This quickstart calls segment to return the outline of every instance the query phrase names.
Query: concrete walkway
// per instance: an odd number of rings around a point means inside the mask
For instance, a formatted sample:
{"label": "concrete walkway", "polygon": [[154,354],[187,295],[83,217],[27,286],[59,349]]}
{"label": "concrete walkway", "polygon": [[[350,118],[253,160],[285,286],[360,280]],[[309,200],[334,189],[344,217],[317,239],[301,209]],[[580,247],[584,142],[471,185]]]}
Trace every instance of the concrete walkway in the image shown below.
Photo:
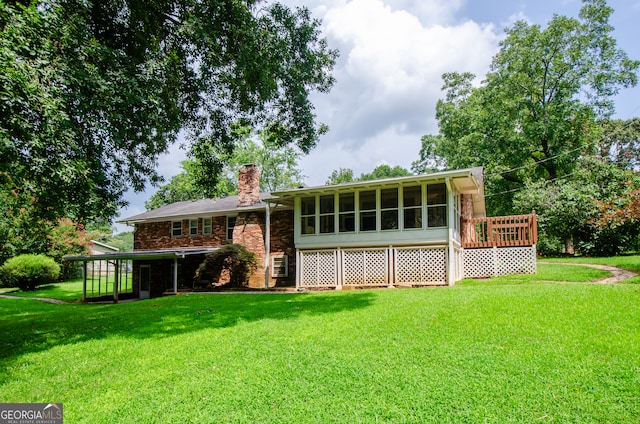
{"label": "concrete walkway", "polygon": [[591,281],[588,283],[599,284],[609,284],[618,283],[631,278],[638,276],[638,274],[634,272],[615,267],[604,265],[595,264],[577,263],[552,262],[538,261],[538,264],[567,265],[571,265],[589,267],[603,270],[611,272],[611,276],[602,278],[597,280]]}

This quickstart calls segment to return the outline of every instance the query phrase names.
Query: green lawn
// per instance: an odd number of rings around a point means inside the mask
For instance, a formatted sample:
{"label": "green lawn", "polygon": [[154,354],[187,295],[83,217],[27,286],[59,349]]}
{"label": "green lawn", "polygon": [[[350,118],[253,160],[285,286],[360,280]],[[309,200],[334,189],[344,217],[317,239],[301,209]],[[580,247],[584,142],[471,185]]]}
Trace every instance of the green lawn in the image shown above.
{"label": "green lawn", "polygon": [[[640,292],[634,284],[599,285],[543,283],[539,280],[521,281],[517,284],[497,283],[493,280],[450,288],[342,291],[299,294],[216,294],[184,295],[116,305],[56,305],[0,298],[0,402],[63,402],[66,423],[239,422],[354,423],[389,422],[637,422],[640,409]],[[542,276],[552,274],[559,264],[540,268]]]}
{"label": "green lawn", "polygon": [[622,256],[604,257],[599,258],[597,257],[571,257],[549,258],[541,258],[539,261],[561,263],[574,263],[599,264],[619,267],[640,273],[640,256],[636,255],[620,255]]}
{"label": "green lawn", "polygon": [[[578,263],[596,264],[613,266],[629,270],[640,274],[640,256],[636,255],[624,255],[622,256],[618,256],[602,258],[578,257],[547,258],[539,259],[547,262],[558,263],[573,263],[580,264]],[[640,277],[636,277],[628,282],[640,283]]]}
{"label": "green lawn", "polygon": [[24,292],[14,288],[10,289],[0,289],[0,294],[32,298],[36,297],[41,298],[50,298],[62,300],[68,302],[79,302],[82,298],[82,279],[77,279],[69,281],[51,284],[37,287],[37,290]]}
{"label": "green lawn", "polygon": [[456,283],[457,286],[500,285],[527,284],[532,284],[548,282],[587,282],[610,276],[611,272],[577,265],[537,264],[537,270],[536,274],[529,274],[502,276],[489,279],[466,279]]}

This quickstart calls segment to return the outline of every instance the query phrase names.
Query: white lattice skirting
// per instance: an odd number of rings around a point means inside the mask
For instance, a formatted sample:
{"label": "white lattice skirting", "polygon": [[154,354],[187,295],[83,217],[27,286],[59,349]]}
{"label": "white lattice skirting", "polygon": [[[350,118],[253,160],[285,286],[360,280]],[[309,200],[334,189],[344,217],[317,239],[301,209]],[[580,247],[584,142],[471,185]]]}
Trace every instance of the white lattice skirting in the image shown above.
{"label": "white lattice skirting", "polygon": [[445,246],[433,247],[346,249],[334,249],[311,251],[299,251],[298,287],[372,286],[401,285],[447,285],[447,250]]}
{"label": "white lattice skirting", "polygon": [[523,247],[513,247],[469,249],[463,249],[464,278],[474,278],[513,274],[532,274],[536,272],[536,247],[534,245]]}

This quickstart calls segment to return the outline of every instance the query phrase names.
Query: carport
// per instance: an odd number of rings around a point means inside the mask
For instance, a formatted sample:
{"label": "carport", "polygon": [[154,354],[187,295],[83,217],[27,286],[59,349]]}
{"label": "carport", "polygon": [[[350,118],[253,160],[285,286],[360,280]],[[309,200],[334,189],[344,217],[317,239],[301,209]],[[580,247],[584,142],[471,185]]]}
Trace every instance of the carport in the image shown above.
{"label": "carport", "polygon": [[[82,301],[95,300],[106,300],[112,298],[114,303],[118,302],[119,296],[123,293],[129,293],[135,295],[134,284],[133,286],[135,265],[138,261],[164,261],[169,260],[173,261],[172,271],[173,293],[178,293],[178,260],[195,255],[204,255],[218,249],[214,247],[207,248],[196,248],[166,249],[108,253],[89,255],[64,256],[63,259],[76,262],[83,262],[83,288]],[[142,298],[143,290],[138,281],[138,296]],[[92,296],[88,296],[88,282],[91,282],[91,292]],[[94,296],[95,292],[96,280],[98,288],[98,296]]]}

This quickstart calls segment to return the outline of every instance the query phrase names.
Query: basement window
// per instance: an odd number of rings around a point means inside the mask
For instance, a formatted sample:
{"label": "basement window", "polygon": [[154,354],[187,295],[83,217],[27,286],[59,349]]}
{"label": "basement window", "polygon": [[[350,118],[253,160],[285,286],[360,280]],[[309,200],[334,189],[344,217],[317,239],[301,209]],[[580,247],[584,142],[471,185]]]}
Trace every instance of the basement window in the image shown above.
{"label": "basement window", "polygon": [[272,268],[271,266],[272,272],[272,277],[288,277],[288,258],[287,254],[282,256],[272,257]]}

